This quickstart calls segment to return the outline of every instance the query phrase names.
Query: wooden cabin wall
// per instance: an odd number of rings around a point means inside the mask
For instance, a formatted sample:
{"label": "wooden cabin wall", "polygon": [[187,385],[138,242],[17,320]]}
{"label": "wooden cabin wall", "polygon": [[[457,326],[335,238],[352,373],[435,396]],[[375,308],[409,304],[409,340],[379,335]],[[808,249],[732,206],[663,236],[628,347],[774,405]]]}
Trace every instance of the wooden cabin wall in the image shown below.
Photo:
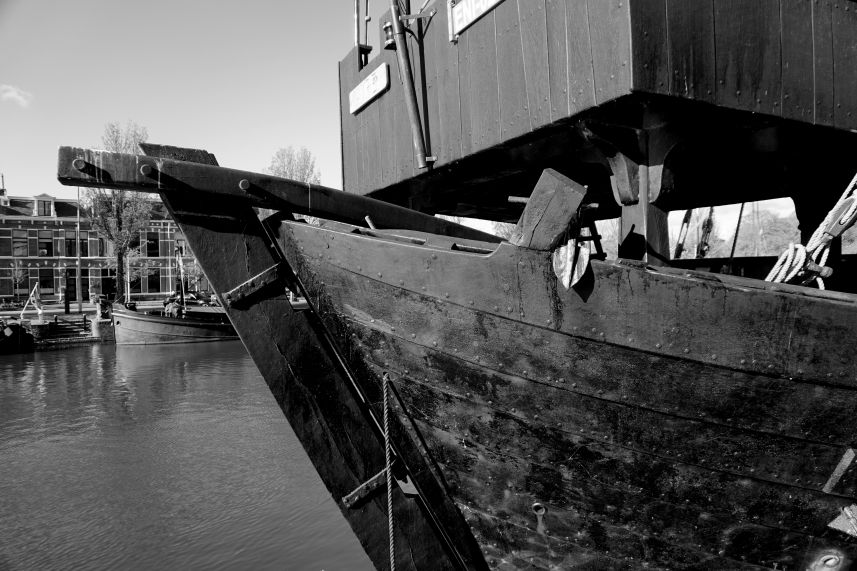
{"label": "wooden cabin wall", "polygon": [[846,129],[857,129],[857,16],[857,1],[845,0],[635,0],[631,4],[632,38],[634,49],[634,88],[642,91],[689,98],[740,110],[752,111]]}
{"label": "wooden cabin wall", "polygon": [[[409,40],[416,89],[429,155],[436,156],[435,169],[467,156],[527,134],[633,92],[661,94],[844,129],[857,129],[857,3],[853,0],[505,0],[463,33],[457,43],[449,42],[446,4],[436,0],[437,12],[431,20],[411,25],[423,41]],[[354,50],[340,63],[343,170],[344,189],[362,194],[390,186],[424,172],[415,168],[412,141],[395,52],[383,50],[360,71]],[[382,63],[390,65],[390,89],[354,116],[348,110],[349,91]]]}

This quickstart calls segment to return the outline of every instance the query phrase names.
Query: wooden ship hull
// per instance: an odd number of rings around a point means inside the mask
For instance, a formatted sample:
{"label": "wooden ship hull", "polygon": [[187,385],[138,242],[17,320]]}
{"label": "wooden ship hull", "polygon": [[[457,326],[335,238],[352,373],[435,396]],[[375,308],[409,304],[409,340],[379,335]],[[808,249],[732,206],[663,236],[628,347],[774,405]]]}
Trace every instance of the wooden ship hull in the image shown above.
{"label": "wooden ship hull", "polygon": [[[376,478],[385,470],[385,433],[393,444],[393,516],[397,562],[402,568],[769,568],[804,569],[825,560],[847,569],[854,556],[857,493],[852,442],[855,366],[850,351],[857,334],[857,296],[622,260],[592,262],[582,281],[568,290],[555,278],[550,250],[485,240],[463,227],[459,238],[414,227],[408,230],[371,230],[337,222],[314,226],[282,214],[261,222],[251,206],[260,200],[239,190],[253,174],[161,158],[118,155],[72,148],[61,150],[61,165],[98,165],[106,184],[159,190],[224,304],[227,313],[323,479],[376,566],[387,567],[387,509]],[[257,176],[256,191],[270,207],[285,203],[279,188],[297,189],[290,181]],[[383,431],[383,383],[391,390],[392,420]],[[63,181],[93,176],[69,166],[60,174]],[[293,308],[287,291],[300,291],[307,303]],[[383,220],[387,207],[371,203],[366,211]],[[221,187],[203,202],[197,194]],[[291,196],[295,211],[303,210],[301,199]]]}
{"label": "wooden ship hull", "polygon": [[185,317],[175,317],[164,315],[162,311],[150,312],[143,312],[114,308],[112,314],[116,345],[134,345],[190,343],[230,340],[238,339],[238,335],[224,313],[220,310],[206,313],[192,313]]}
{"label": "wooden ship hull", "polygon": [[851,559],[854,541],[827,526],[854,504],[857,476],[851,465],[855,367],[850,348],[837,340],[857,338],[857,298],[840,294],[822,294],[788,286],[762,287],[758,281],[655,268],[632,262],[593,262],[591,281],[573,290],[557,285],[548,253],[508,245],[470,244],[470,252],[424,235],[425,243],[284,222],[279,231],[282,248],[338,344],[373,385],[387,375],[400,399],[398,413],[424,444],[451,496],[492,568],[634,568],[644,561],[662,568],[804,568],[824,553]]}
{"label": "wooden ship hull", "polygon": [[[376,567],[408,569],[849,569],[857,556],[857,471],[854,467],[857,295],[699,271],[707,260],[671,261],[666,218],[670,210],[791,197],[806,241],[857,169],[857,11],[851,1],[809,0],[462,0],[401,18],[395,1],[381,22],[390,21],[397,49],[368,62],[360,44],[339,64],[344,191],[220,167],[209,152],[146,144],[139,156],[61,147],[57,174],[61,183],[159,193],[219,296],[221,303],[324,482]],[[557,249],[598,219],[619,218],[619,260],[592,259],[571,288],[554,272]],[[518,223],[509,242],[434,217],[435,212]],[[828,281],[841,289],[855,288],[853,268]],[[461,10],[484,10],[460,28]],[[316,216],[321,225],[306,224],[292,215]],[[292,305],[288,292],[300,293],[306,305]],[[258,208],[280,212],[261,221]],[[410,20],[407,37],[395,24]],[[832,265],[844,259],[834,246]],[[731,273],[744,271],[729,258]]]}

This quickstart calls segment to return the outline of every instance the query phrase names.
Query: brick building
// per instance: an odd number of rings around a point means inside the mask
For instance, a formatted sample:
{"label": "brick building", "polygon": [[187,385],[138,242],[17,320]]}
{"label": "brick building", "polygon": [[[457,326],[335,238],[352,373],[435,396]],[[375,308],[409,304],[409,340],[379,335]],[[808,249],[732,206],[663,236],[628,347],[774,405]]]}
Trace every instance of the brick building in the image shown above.
{"label": "brick building", "polygon": [[[36,283],[40,284],[41,297],[46,300],[76,299],[77,248],[80,252],[83,299],[88,300],[90,293],[101,293],[113,297],[116,291],[113,253],[110,244],[93,230],[85,216],[81,215],[79,237],[77,233],[78,200],[53,197],[46,194],[30,197],[8,196],[4,188],[0,188],[0,300],[26,296]],[[185,253],[189,253],[182,236],[162,205],[157,201],[151,220],[140,236],[140,256],[130,263],[135,267],[144,269],[143,276],[132,280],[131,289],[133,298],[158,298],[175,289],[177,271],[174,254],[176,247],[181,247]],[[191,277],[186,277],[191,289],[208,289],[204,277],[196,284]],[[187,273],[194,274],[195,261],[189,254],[183,260]]]}

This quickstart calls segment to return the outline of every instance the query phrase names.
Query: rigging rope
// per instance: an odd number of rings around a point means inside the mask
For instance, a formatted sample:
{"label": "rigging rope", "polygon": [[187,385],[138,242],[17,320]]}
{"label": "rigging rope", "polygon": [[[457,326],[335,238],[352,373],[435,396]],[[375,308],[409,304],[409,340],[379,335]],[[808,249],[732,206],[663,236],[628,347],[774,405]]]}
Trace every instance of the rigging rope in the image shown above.
{"label": "rigging rope", "polygon": [[384,409],[383,420],[383,424],[385,447],[385,464],[387,495],[387,508],[388,524],[389,546],[390,570],[395,571],[395,557],[394,528],[392,496],[391,446],[389,434],[389,412],[388,395],[389,375],[384,372],[383,379],[383,405]]}
{"label": "rigging rope", "polygon": [[817,280],[819,289],[825,289],[823,278],[828,276],[833,272],[825,266],[832,240],[853,225],[857,216],[857,175],[855,175],[837,202],[811,237],[806,246],[791,243],[779,258],[765,280],[771,282],[788,282],[796,277],[803,278],[803,285],[815,279]]}

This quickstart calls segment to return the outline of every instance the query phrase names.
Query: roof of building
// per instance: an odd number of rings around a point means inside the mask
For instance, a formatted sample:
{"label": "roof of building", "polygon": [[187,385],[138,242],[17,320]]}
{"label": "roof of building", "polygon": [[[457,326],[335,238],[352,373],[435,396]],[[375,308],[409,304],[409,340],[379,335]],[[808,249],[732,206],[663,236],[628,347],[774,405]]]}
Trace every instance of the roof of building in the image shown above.
{"label": "roof of building", "polygon": [[[4,206],[0,205],[0,215],[9,216],[22,216],[35,217],[35,200],[51,200],[54,204],[54,209],[57,217],[63,217],[65,218],[77,216],[78,201],[74,199],[57,198],[44,193],[33,197],[15,196],[9,196],[9,202],[8,206]],[[157,200],[152,200],[153,204],[152,220],[169,220],[170,218],[163,203]],[[85,218],[86,211],[84,208],[81,213]]]}

